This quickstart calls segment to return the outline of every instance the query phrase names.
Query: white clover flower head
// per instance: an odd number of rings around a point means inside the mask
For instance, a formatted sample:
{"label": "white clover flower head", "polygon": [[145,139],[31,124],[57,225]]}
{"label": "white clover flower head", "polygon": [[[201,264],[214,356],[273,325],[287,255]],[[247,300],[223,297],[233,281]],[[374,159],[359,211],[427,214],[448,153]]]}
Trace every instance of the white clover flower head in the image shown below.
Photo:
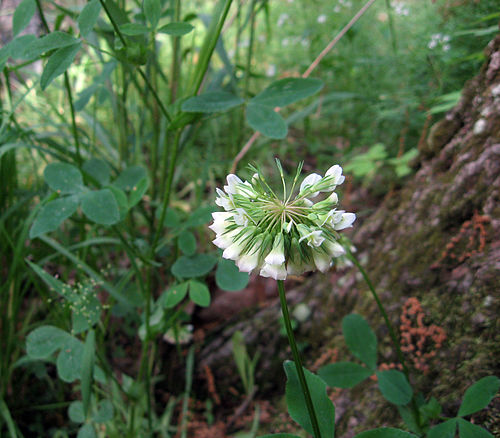
{"label": "white clover flower head", "polygon": [[[249,273],[257,269],[261,276],[284,281],[288,275],[300,275],[308,271],[319,270],[326,273],[333,263],[332,259],[343,256],[346,252],[339,242],[340,235],[338,231],[352,226],[356,217],[354,213],[350,213],[337,209],[338,197],[334,190],[345,181],[341,167],[337,165],[332,166],[326,171],[325,176],[315,173],[306,176],[299,186],[298,182],[303,164],[299,165],[290,190],[288,190],[280,161],[276,160],[283,186],[283,196],[278,196],[268,184],[259,170],[251,165],[252,175],[249,181],[243,181],[235,175],[229,174],[223,190],[217,189],[216,204],[226,211],[212,213],[214,220],[210,227],[216,234],[213,243],[223,250],[223,258],[234,260],[240,271]],[[318,197],[322,193],[330,193],[320,197],[320,201],[314,202],[310,199]]]}

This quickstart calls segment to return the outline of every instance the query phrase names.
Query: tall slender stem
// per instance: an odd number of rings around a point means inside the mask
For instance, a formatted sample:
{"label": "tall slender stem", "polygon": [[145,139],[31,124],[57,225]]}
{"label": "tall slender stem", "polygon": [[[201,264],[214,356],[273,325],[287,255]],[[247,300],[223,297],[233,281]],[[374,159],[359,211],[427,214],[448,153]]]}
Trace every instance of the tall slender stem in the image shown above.
{"label": "tall slender stem", "polygon": [[409,371],[406,364],[399,342],[396,336],[395,331],[390,321],[383,305],[371,281],[366,272],[359,262],[354,256],[351,251],[347,247],[347,254],[349,258],[355,265],[358,269],[362,275],[383,317],[389,332],[389,334],[396,350],[398,358],[403,368],[404,373],[408,379],[409,377]]}
{"label": "tall slender stem", "polygon": [[[348,247],[344,246],[346,248],[348,257],[356,266],[362,275],[371,292],[374,299],[382,315],[397,353],[398,359],[401,364],[407,380],[410,381],[409,372],[400,344],[397,338],[392,324],[389,319],[384,307],[368,275],[357,259],[354,256]],[[411,406],[418,424],[420,424],[420,413],[414,397],[411,399]]]}
{"label": "tall slender stem", "polygon": [[288,338],[295,364],[299,380],[304,396],[307,408],[314,433],[315,438],[321,438],[321,435],[310,392],[304,374],[302,364],[291,324],[285,293],[283,280],[277,280],[281,307]]}
{"label": "tall slender stem", "polygon": [[[163,199],[159,222],[151,247],[151,256],[154,257],[154,253],[161,233],[163,230],[163,225],[166,214],[166,211],[169,204],[172,185],[173,177],[175,171],[175,167],[182,129],[177,129],[172,147],[168,172],[163,194]],[[167,160],[167,151],[165,151],[163,170],[162,175],[165,173]]]}

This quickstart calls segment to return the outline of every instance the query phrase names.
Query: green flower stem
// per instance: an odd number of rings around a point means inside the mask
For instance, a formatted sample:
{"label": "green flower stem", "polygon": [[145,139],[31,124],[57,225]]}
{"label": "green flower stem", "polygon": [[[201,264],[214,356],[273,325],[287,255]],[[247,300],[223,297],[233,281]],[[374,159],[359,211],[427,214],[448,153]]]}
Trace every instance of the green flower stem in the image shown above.
{"label": "green flower stem", "polygon": [[358,269],[362,275],[371,292],[382,315],[397,353],[398,359],[402,365],[405,376],[409,379],[409,371],[406,364],[399,342],[396,336],[395,331],[390,321],[383,305],[371,281],[366,272],[359,262],[354,256],[350,250],[344,246],[347,251],[348,258],[351,260]]}
{"label": "green flower stem", "polygon": [[[390,321],[383,305],[368,275],[357,259],[354,256],[348,247],[344,246],[347,252],[348,257],[358,269],[362,275],[371,292],[382,315],[397,353],[398,359],[403,368],[403,371],[409,383],[410,382],[409,371],[399,342],[396,336],[395,331]],[[420,413],[414,397],[413,399],[412,397],[411,406],[418,424],[420,424]]]}
{"label": "green flower stem", "polygon": [[284,280],[277,280],[278,287],[281,307],[289,342],[296,367],[299,380],[304,396],[307,408],[313,429],[315,438],[321,438],[321,435],[318,423],[310,393],[305,377],[299,353],[294,336],[287,305],[284,287]]}

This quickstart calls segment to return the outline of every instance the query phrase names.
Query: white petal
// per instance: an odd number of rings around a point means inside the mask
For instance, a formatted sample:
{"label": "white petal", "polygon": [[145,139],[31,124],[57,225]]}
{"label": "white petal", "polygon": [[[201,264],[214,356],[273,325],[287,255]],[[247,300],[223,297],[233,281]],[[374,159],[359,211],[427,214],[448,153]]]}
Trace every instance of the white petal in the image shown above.
{"label": "white petal", "polygon": [[244,244],[239,242],[235,242],[225,249],[222,256],[227,259],[234,260],[236,260],[240,254],[244,247]]}
{"label": "white petal", "polygon": [[221,220],[225,220],[229,219],[232,215],[232,213],[224,212],[213,212],[212,215],[212,219],[213,217],[214,221]]}
{"label": "white petal", "polygon": [[256,251],[252,254],[245,254],[240,258],[236,261],[236,266],[237,265],[240,271],[249,273],[254,269],[257,267],[259,258],[258,255],[258,251]]}
{"label": "white petal", "polygon": [[274,265],[278,265],[284,263],[285,261],[285,257],[282,251],[279,251],[279,249],[275,249],[277,250],[273,250],[266,256],[265,261],[268,264]]}
{"label": "white petal", "polygon": [[284,263],[280,264],[271,264],[265,263],[260,272],[261,277],[270,277],[276,280],[285,280],[287,276],[287,271],[285,267]]}
{"label": "white petal", "polygon": [[317,269],[324,273],[329,270],[329,269],[331,265],[331,258],[329,255],[315,251],[313,253],[313,257],[315,265],[316,265]]}
{"label": "white petal", "polygon": [[236,209],[236,213],[234,216],[234,220],[236,224],[245,227],[248,225],[248,216],[243,208],[238,208]]}
{"label": "white petal", "polygon": [[224,186],[224,190],[229,194],[234,194],[238,193],[237,189],[237,185],[242,183],[242,181],[240,178],[233,174],[229,174],[227,177],[227,181],[228,185]]}
{"label": "white petal", "polygon": [[337,230],[341,230],[352,226],[352,224],[355,220],[357,216],[353,213],[343,213],[342,216],[341,220],[335,224],[334,229]]}
{"label": "white petal", "polygon": [[345,178],[342,174],[342,170],[341,166],[337,165],[334,165],[328,169],[325,175],[326,176],[331,176],[332,178],[332,184],[336,185],[340,185],[345,179]]}
{"label": "white petal", "polygon": [[[321,175],[314,173],[307,176],[306,177],[301,184],[300,188],[300,192],[302,192],[307,189],[306,188],[310,186],[314,186],[317,183],[322,179]],[[308,196],[315,198],[319,193],[319,190],[318,192],[315,192]]]}
{"label": "white petal", "polygon": [[214,240],[212,242],[217,246],[222,249],[226,249],[227,248],[234,243],[234,238],[241,230],[237,228],[233,230],[222,234],[218,234]]}
{"label": "white petal", "polygon": [[328,241],[324,244],[327,250],[331,257],[339,257],[345,254],[346,252],[344,248],[338,242],[334,242],[327,240]]}

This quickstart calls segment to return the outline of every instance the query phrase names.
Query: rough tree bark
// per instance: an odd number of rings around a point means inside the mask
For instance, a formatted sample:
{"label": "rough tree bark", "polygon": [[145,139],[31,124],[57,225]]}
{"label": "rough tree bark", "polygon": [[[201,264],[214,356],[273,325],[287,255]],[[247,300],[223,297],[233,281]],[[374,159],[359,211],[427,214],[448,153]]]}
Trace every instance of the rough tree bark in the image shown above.
{"label": "rough tree bark", "polygon": [[[486,47],[486,61],[477,77],[466,83],[459,104],[434,126],[421,150],[416,173],[402,188],[384,201],[376,211],[354,230],[353,239],[361,259],[389,311],[393,323],[398,327],[403,305],[410,296],[420,301],[426,315],[425,324],[437,324],[445,330],[447,339],[439,349],[428,340],[423,353],[436,352],[426,358],[427,373],[412,369],[412,383],[427,396],[434,396],[444,404],[443,416],[454,416],[466,387],[485,375],[499,374],[500,352],[498,317],[500,309],[500,36]],[[304,357],[318,358],[332,350],[342,360],[350,360],[341,335],[340,322],[345,313],[356,312],[365,316],[376,330],[380,341],[380,362],[390,363],[396,361],[383,321],[366,287],[353,268],[326,276],[313,275],[289,291],[289,298],[292,303],[306,302],[312,313],[308,321],[299,326],[297,338],[309,341]],[[243,331],[249,351],[259,349],[263,353],[258,366],[256,380],[262,394],[284,388],[284,374],[281,367],[282,360],[291,357],[279,329],[279,305],[276,301],[266,308],[241,315],[218,329],[213,338],[200,353],[200,375],[205,365],[210,367],[220,388],[226,388],[238,382],[231,350],[230,336],[236,330]],[[375,383],[335,394],[339,436],[350,437],[356,432],[383,425],[398,425],[398,413],[380,398]],[[494,434],[500,434],[500,403],[497,397],[487,409],[473,416],[474,421],[485,426]],[[317,366],[312,358],[306,365],[310,368]]]}

